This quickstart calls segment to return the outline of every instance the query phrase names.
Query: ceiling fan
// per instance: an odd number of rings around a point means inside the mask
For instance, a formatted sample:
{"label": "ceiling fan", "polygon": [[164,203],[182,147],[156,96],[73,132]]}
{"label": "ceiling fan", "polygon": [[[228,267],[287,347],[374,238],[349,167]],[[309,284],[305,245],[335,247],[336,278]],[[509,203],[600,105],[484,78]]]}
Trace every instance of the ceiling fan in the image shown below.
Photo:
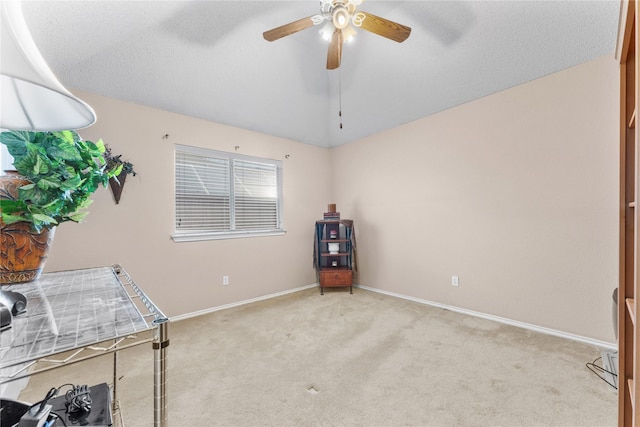
{"label": "ceiling fan", "polygon": [[322,32],[330,42],[327,58],[327,69],[335,69],[340,66],[343,42],[348,40],[355,35],[354,26],[400,43],[409,37],[411,28],[363,11],[357,11],[357,7],[365,0],[320,0],[321,13],[292,22],[264,32],[262,37],[271,42],[313,26],[325,23]]}

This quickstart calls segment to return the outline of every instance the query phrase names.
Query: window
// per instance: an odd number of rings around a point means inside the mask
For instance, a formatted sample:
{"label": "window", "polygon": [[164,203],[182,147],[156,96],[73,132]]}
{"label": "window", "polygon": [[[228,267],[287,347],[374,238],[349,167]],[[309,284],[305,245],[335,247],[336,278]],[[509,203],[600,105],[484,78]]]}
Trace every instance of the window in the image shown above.
{"label": "window", "polygon": [[282,222],[282,196],[281,161],[258,158],[180,145],[176,145],[175,160],[175,241],[184,241],[280,234],[284,232]]}

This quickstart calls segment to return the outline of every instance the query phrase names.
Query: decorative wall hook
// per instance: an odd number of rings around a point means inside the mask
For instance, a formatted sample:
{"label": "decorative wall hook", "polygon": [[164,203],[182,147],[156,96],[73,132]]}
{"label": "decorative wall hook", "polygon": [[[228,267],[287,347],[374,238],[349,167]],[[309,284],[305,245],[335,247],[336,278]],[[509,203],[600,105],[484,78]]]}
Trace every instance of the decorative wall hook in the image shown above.
{"label": "decorative wall hook", "polygon": [[119,204],[127,174],[137,175],[132,163],[126,160],[122,160],[122,154],[114,155],[110,147],[105,144],[105,151],[103,154],[106,164],[107,169],[111,171],[116,171],[119,169],[118,175],[110,178],[109,183],[116,204]]}

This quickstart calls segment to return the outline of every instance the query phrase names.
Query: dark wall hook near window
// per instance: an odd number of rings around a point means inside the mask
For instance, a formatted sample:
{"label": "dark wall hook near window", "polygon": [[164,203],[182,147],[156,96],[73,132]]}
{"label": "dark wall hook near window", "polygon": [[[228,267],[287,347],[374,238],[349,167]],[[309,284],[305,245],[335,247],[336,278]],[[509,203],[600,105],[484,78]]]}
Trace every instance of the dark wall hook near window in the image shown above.
{"label": "dark wall hook near window", "polygon": [[113,195],[115,203],[119,204],[122,192],[126,179],[127,173],[123,171],[117,176],[109,179],[109,185]]}
{"label": "dark wall hook near window", "polygon": [[134,169],[133,165],[130,161],[122,159],[122,154],[114,155],[111,148],[107,145],[105,145],[105,152],[102,154],[106,163],[106,168],[113,173],[117,173],[119,175],[114,176],[109,179],[109,184],[116,204],[120,204],[119,203],[127,175],[131,174],[135,177],[137,173]]}

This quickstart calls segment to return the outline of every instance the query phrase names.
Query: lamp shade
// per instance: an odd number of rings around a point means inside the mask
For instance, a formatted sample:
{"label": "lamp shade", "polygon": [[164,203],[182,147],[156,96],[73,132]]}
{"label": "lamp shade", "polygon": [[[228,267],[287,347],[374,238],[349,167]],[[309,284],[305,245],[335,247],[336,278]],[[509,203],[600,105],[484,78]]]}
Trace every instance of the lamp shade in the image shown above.
{"label": "lamp shade", "polygon": [[91,107],[70,93],[55,77],[37,48],[24,19],[21,2],[14,0],[1,0],[0,8],[0,129],[50,131],[85,128],[96,122],[96,115]]}

